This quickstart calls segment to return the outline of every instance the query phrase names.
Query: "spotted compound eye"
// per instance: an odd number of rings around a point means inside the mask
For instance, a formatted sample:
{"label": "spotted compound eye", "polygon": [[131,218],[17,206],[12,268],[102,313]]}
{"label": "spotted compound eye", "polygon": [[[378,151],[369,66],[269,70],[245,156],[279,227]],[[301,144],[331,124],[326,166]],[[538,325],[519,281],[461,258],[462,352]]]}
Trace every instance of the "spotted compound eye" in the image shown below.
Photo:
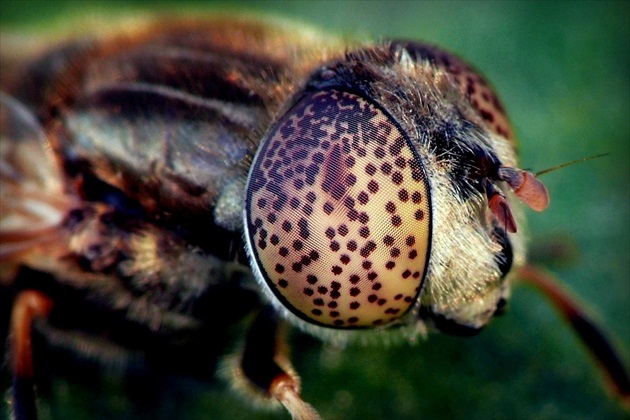
{"label": "spotted compound eye", "polygon": [[311,323],[337,328],[368,327],[387,324],[405,314],[417,299],[427,266],[430,236],[430,210],[428,182],[419,159],[399,128],[387,114],[376,105],[354,94],[336,90],[327,90],[306,96],[287,113],[263,142],[253,162],[246,189],[245,230],[254,269],[282,304],[299,317]]}

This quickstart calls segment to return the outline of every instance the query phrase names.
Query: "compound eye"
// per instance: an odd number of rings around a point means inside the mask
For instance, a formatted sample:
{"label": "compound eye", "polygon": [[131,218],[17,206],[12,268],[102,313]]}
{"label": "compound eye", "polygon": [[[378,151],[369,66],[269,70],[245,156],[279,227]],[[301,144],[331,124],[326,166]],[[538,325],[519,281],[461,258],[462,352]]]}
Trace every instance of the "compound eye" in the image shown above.
{"label": "compound eye", "polygon": [[245,234],[254,270],[282,305],[307,322],[323,326],[342,328],[368,327],[387,324],[399,318],[412,307],[420,291],[428,260],[431,218],[428,180],[418,157],[392,118],[376,105],[355,94],[336,90],[328,90],[307,95],[285,115],[263,141],[252,165],[246,189]]}

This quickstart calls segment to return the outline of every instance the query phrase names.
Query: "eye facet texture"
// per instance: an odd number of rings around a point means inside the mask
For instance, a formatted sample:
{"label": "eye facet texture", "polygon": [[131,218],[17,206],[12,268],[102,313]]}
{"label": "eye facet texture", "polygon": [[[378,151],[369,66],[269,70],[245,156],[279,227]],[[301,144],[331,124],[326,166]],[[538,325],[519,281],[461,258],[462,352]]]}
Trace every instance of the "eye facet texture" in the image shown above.
{"label": "eye facet texture", "polygon": [[328,90],[307,95],[292,108],[263,142],[253,163],[246,191],[246,238],[254,263],[274,295],[294,314],[310,323],[337,328],[354,328],[384,325],[399,318],[411,308],[420,291],[429,255],[431,213],[428,183],[421,163],[398,127],[379,107],[352,93],[335,90]]}

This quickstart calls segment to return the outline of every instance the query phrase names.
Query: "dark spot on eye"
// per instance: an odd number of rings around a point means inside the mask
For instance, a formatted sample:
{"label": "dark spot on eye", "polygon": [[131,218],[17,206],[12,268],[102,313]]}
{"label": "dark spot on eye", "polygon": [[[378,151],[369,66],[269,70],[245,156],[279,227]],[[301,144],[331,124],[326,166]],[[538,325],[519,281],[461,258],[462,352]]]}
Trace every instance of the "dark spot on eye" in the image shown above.
{"label": "dark spot on eye", "polygon": [[270,237],[270,241],[272,245],[277,245],[279,242],[279,237],[275,234]]}
{"label": "dark spot on eye", "polygon": [[285,257],[287,256],[289,252],[287,248],[285,247],[281,247],[279,250],[279,255],[283,257]]}
{"label": "dark spot on eye", "polygon": [[272,224],[277,220],[276,214],[274,213],[270,213],[267,217],[268,222]]}
{"label": "dark spot on eye", "polygon": [[356,250],[358,246],[357,245],[356,241],[352,240],[348,242],[346,246],[348,250],[352,252]]}
{"label": "dark spot on eye", "polygon": [[379,159],[380,159],[384,158],[386,154],[385,150],[381,147],[377,147],[374,152],[374,155]]}
{"label": "dark spot on eye", "polygon": [[336,252],[337,251],[340,249],[340,246],[338,242],[336,241],[331,241],[330,244],[330,248],[331,250]]}
{"label": "dark spot on eye", "polygon": [[331,195],[335,200],[339,200],[344,196],[345,192],[345,188],[340,184],[335,184],[332,189]]}
{"label": "dark spot on eye", "polygon": [[298,222],[298,227],[299,225],[300,230],[299,234],[302,239],[306,240],[309,238],[310,234],[308,227],[308,223],[305,218],[301,218]]}
{"label": "dark spot on eye", "polygon": [[484,109],[481,109],[479,110],[482,117],[482,118],[491,123],[494,122],[494,115],[490,112]]}
{"label": "dark spot on eye", "polygon": [[378,183],[376,181],[372,180],[367,185],[369,191],[374,194],[375,193],[378,191],[379,187]]}
{"label": "dark spot on eye", "polygon": [[372,251],[376,248],[376,244],[372,241],[370,241],[363,247],[362,247],[360,251],[360,255],[365,258],[369,256]]}
{"label": "dark spot on eye", "polygon": [[381,290],[382,284],[377,282],[378,283],[374,283],[372,287],[372,290],[378,291],[380,288]]}
{"label": "dark spot on eye", "polygon": [[366,165],[365,171],[368,175],[372,175],[371,176],[375,174],[377,169],[373,164],[369,163],[370,164]]}
{"label": "dark spot on eye", "polygon": [[318,280],[316,276],[314,275],[308,275],[307,278],[307,282],[312,285],[314,285]]}
{"label": "dark spot on eye", "polygon": [[349,280],[351,284],[356,284],[360,281],[360,277],[359,276],[355,274],[355,275],[350,276]]}
{"label": "dark spot on eye", "polygon": [[326,294],[328,291],[328,289],[324,286],[319,286],[317,290],[318,292],[318,293],[322,294]]}
{"label": "dark spot on eye", "polygon": [[415,279],[419,278],[420,274],[417,270],[416,272],[413,273],[412,277]]}
{"label": "dark spot on eye", "polygon": [[329,215],[333,212],[334,208],[334,207],[330,202],[326,202],[323,207],[323,211],[328,215]]}
{"label": "dark spot on eye", "polygon": [[358,322],[358,318],[356,317],[351,317],[349,318],[348,319],[348,323],[354,323]]}
{"label": "dark spot on eye", "polygon": [[302,256],[300,261],[304,266],[308,266],[310,264],[311,260],[308,256],[304,255],[305,256]]}
{"label": "dark spot on eye", "polygon": [[276,272],[279,273],[283,273],[284,271],[284,266],[280,264],[276,264],[275,269]]}
{"label": "dark spot on eye", "polygon": [[364,238],[366,238],[370,235],[370,231],[368,227],[366,226],[362,226],[359,230],[359,235]]}
{"label": "dark spot on eye", "polygon": [[344,224],[343,224],[339,226],[337,230],[340,235],[342,236],[346,236],[349,232],[349,231],[348,227]]}
{"label": "dark spot on eye", "polygon": [[386,211],[390,213],[394,213],[396,211],[396,207],[394,203],[390,201],[385,206]]}
{"label": "dark spot on eye", "polygon": [[398,193],[398,197],[400,201],[405,202],[407,202],[409,198],[408,191],[407,193],[406,189],[401,189]]}
{"label": "dark spot on eye", "polygon": [[292,230],[292,226],[290,222],[288,221],[284,221],[282,225],[282,229],[286,232],[288,233]]}
{"label": "dark spot on eye", "polygon": [[392,165],[390,163],[386,162],[381,165],[381,170],[385,175],[389,175],[390,174],[392,169]]}
{"label": "dark spot on eye", "polygon": [[330,311],[329,315],[331,316],[329,317],[335,318],[339,316],[339,312],[337,311]]}
{"label": "dark spot on eye", "polygon": [[256,220],[254,222],[254,226],[258,228],[261,228],[263,226],[263,222],[262,219],[258,218],[256,218]]}
{"label": "dark spot on eye", "polygon": [[339,292],[335,290],[333,290],[332,292],[331,290],[330,296],[332,299],[336,299],[340,297],[341,296]]}
{"label": "dark spot on eye", "polygon": [[364,260],[366,261],[363,261],[362,266],[364,269],[369,270],[372,266],[372,262],[368,260]]}
{"label": "dark spot on eye", "polygon": [[302,209],[303,213],[308,216],[312,214],[313,210],[312,206],[305,204]]}
{"label": "dark spot on eye", "polygon": [[412,194],[412,199],[413,203],[417,204],[420,203],[422,196],[420,192],[416,191],[413,193]]}
{"label": "dark spot on eye", "polygon": [[395,161],[396,166],[402,169],[405,168],[406,164],[406,163],[405,159],[401,156],[399,156]]}
{"label": "dark spot on eye", "polygon": [[347,167],[350,168],[354,166],[355,165],[355,161],[354,157],[350,156],[348,156],[345,161]]}
{"label": "dark spot on eye", "polygon": [[398,308],[389,308],[385,310],[386,315],[387,314],[391,314],[394,315],[398,313],[399,313],[400,309]]}
{"label": "dark spot on eye", "polygon": [[406,239],[406,245],[411,246],[415,244],[415,237],[410,235]]}
{"label": "dark spot on eye", "polygon": [[402,273],[402,277],[406,279],[406,278],[410,277],[411,273],[410,270],[406,269],[408,270],[406,270]]}
{"label": "dark spot on eye", "polygon": [[350,292],[349,292],[351,296],[355,297],[359,295],[360,293],[360,289],[356,287],[352,287],[351,289],[350,287]]}
{"label": "dark spot on eye", "polygon": [[358,219],[359,214],[357,210],[356,209],[352,209],[347,212],[347,216],[350,221],[354,221]]}
{"label": "dark spot on eye", "polygon": [[294,186],[297,190],[301,190],[304,186],[304,183],[302,179],[298,178],[294,180]]}
{"label": "dark spot on eye", "polygon": [[359,214],[359,219],[360,223],[365,224],[367,224],[369,221],[369,216],[364,212],[363,212]]}
{"label": "dark spot on eye", "polygon": [[369,197],[367,193],[364,191],[362,191],[358,194],[357,199],[361,205],[365,205],[369,201]]}
{"label": "dark spot on eye", "polygon": [[302,264],[299,262],[297,262],[292,264],[292,270],[296,272],[301,272],[302,268]]}
{"label": "dark spot on eye", "polygon": [[296,240],[293,242],[293,246],[294,250],[299,251],[303,248],[303,244],[300,240]]}
{"label": "dark spot on eye", "polygon": [[313,309],[311,312],[312,314],[317,316],[322,315],[322,311],[318,309]]}
{"label": "dark spot on eye", "polygon": [[409,259],[415,259],[417,256],[417,251],[415,250],[413,250],[409,252]]}
{"label": "dark spot on eye", "polygon": [[413,300],[414,299],[410,296],[405,296],[404,301],[408,303],[411,303]]}
{"label": "dark spot on eye", "polygon": [[388,261],[385,266],[388,270],[390,270],[394,268],[395,267],[395,263],[392,261]]}
{"label": "dark spot on eye", "polygon": [[386,235],[383,239],[385,245],[389,246],[393,245],[394,241],[394,238],[392,236],[388,235]]}
{"label": "dark spot on eye", "polygon": [[402,221],[400,217],[401,216],[395,215],[393,217],[392,215],[391,221],[393,226],[398,227],[402,224]]}
{"label": "dark spot on eye", "polygon": [[377,303],[379,306],[383,306],[387,301],[388,300],[382,298],[378,300]]}
{"label": "dark spot on eye", "polygon": [[390,154],[393,156],[395,156],[399,155],[402,149],[403,145],[397,143],[389,147]]}
{"label": "dark spot on eye", "polygon": [[338,320],[334,320],[333,324],[336,326],[341,326],[345,323],[344,322],[343,320],[336,319]]}
{"label": "dark spot on eye", "polygon": [[401,294],[397,294],[394,298],[394,300],[399,300],[404,296]]}
{"label": "dark spot on eye", "polygon": [[353,174],[349,174],[346,176],[345,183],[347,186],[351,186],[355,185],[357,180],[355,175]]}
{"label": "dark spot on eye", "polygon": [[378,298],[377,295],[373,294],[371,295],[369,295],[367,299],[368,301],[368,302],[372,303],[376,302]]}
{"label": "dark spot on eye", "polygon": [[266,241],[262,240],[261,239],[258,243],[258,247],[263,250],[266,249]]}
{"label": "dark spot on eye", "polygon": [[310,191],[306,196],[306,200],[312,204],[313,204],[316,199],[316,194],[314,192]]}
{"label": "dark spot on eye", "polygon": [[424,219],[424,212],[421,210],[416,210],[415,214],[414,215],[415,219],[419,221]]}
{"label": "dark spot on eye", "polygon": [[375,272],[369,272],[367,278],[368,276],[368,280],[372,281],[377,278],[377,273]]}
{"label": "dark spot on eye", "polygon": [[354,301],[350,303],[349,307],[351,310],[355,310],[359,308],[361,303]]}
{"label": "dark spot on eye", "polygon": [[397,171],[392,174],[392,182],[397,185],[400,185],[403,181],[403,175],[399,172]]}
{"label": "dark spot on eye", "polygon": [[314,293],[314,291],[310,288],[304,288],[303,291],[304,294],[308,296],[312,296]]}
{"label": "dark spot on eye", "polygon": [[336,308],[338,306],[337,302],[333,301],[332,301],[327,304],[327,306],[330,308]]}
{"label": "dark spot on eye", "polygon": [[397,248],[395,247],[390,250],[390,256],[394,258],[398,257],[400,254],[400,250]]}
{"label": "dark spot on eye", "polygon": [[338,281],[334,281],[332,282],[331,283],[331,288],[334,290],[339,290],[341,287],[341,283],[337,282]]}
{"label": "dark spot on eye", "polygon": [[324,303],[323,299],[319,298],[315,298],[313,301],[314,305],[317,306],[323,306],[324,304]]}
{"label": "dark spot on eye", "polygon": [[355,200],[351,197],[347,196],[344,200],[344,204],[346,207],[347,208],[351,209],[355,207]]}
{"label": "dark spot on eye", "polygon": [[334,238],[334,237],[336,234],[335,230],[331,227],[328,227],[325,232],[325,235],[330,239]]}
{"label": "dark spot on eye", "polygon": [[337,275],[341,274],[343,270],[342,269],[340,266],[333,266],[331,272],[332,270],[333,274]]}
{"label": "dark spot on eye", "polygon": [[278,282],[278,285],[283,288],[286,288],[288,285],[288,281],[284,279],[280,279]]}

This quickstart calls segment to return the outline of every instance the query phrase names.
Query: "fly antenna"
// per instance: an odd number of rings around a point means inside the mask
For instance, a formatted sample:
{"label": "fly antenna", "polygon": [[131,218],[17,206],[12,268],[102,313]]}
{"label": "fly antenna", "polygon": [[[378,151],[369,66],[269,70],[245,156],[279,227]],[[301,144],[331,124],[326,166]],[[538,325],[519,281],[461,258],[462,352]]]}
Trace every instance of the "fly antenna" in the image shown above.
{"label": "fly antenna", "polygon": [[544,174],[564,168],[570,166],[580,163],[603,157],[608,155],[611,153],[605,153],[583,158],[578,159],[568,162],[549,168],[540,171],[535,174],[536,178]]}

